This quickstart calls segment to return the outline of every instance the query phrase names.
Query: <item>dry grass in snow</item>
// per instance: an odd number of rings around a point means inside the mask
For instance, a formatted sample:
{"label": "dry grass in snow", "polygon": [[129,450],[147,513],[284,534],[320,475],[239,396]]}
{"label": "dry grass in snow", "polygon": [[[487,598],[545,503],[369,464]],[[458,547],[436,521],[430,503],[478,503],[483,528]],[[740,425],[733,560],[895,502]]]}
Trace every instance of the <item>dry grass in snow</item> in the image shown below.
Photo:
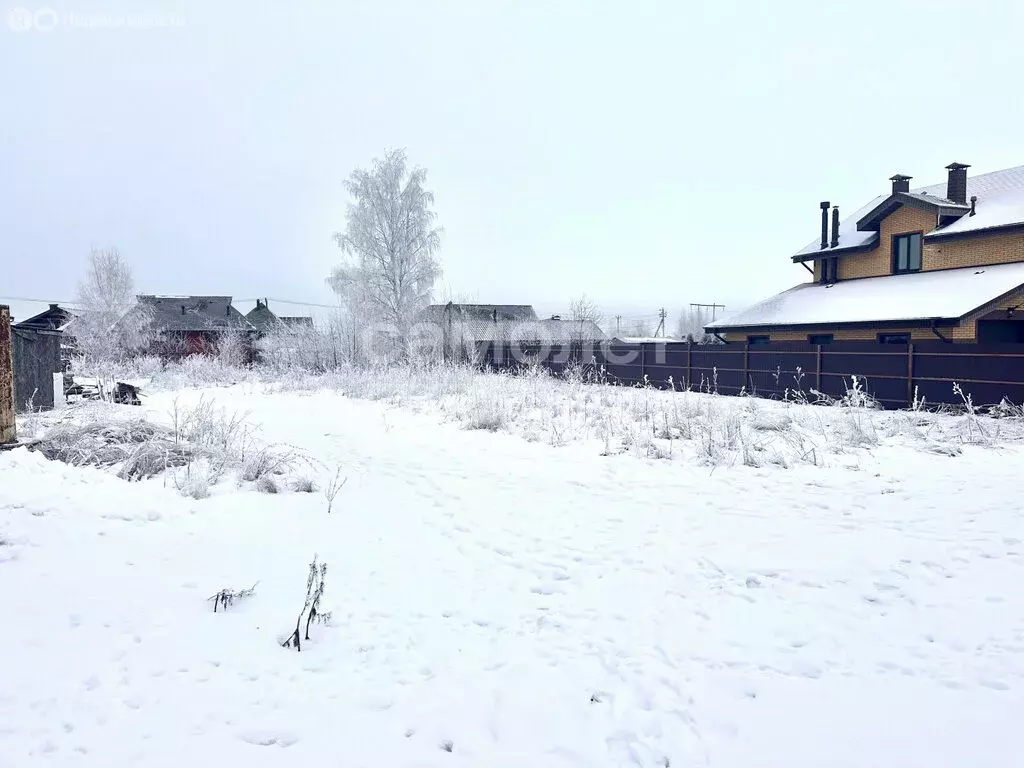
{"label": "dry grass in snow", "polygon": [[[993,447],[1024,439],[1022,409],[1004,403],[983,415],[964,392],[962,409],[889,411],[878,410],[858,379],[851,380],[849,395],[836,402],[809,404],[799,393],[793,401],[781,402],[751,397],[726,397],[711,393],[624,386],[589,381],[579,374],[557,379],[536,366],[516,374],[481,372],[467,366],[417,365],[378,367],[344,367],[322,374],[254,368],[233,368],[198,357],[160,369],[150,366],[133,373],[147,377],[147,391],[178,390],[186,386],[246,385],[265,391],[336,391],[349,397],[377,401],[420,412],[433,412],[468,429],[510,433],[529,441],[556,445],[584,444],[605,455],[630,454],[647,459],[679,460],[711,466],[777,466],[851,464],[866,450],[902,445],[937,455],[956,456],[966,444]],[[212,402],[202,400],[186,413],[170,414],[175,438],[206,449],[238,466],[242,479],[274,493],[280,484],[263,478],[289,471],[295,457],[285,450],[253,448],[244,416],[211,412]],[[209,460],[187,467],[183,482],[200,492],[223,474],[223,466]]]}

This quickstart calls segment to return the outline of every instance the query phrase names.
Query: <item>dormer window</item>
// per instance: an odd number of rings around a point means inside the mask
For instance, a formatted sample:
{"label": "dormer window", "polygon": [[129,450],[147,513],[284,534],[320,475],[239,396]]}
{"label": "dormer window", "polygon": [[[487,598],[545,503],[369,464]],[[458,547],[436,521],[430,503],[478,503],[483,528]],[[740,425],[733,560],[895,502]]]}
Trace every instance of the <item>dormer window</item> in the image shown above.
{"label": "dormer window", "polygon": [[922,267],[922,233],[913,233],[911,234],[897,235],[893,237],[893,274],[900,274],[920,271]]}

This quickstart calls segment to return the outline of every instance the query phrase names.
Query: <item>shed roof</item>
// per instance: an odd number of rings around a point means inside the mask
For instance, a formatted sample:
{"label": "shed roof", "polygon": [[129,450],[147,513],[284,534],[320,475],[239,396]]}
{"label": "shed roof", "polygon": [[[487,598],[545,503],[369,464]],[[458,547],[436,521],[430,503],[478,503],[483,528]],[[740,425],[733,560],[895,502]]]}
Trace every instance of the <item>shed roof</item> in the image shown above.
{"label": "shed roof", "polygon": [[756,304],[742,311],[705,325],[708,331],[720,331],[743,327],[809,325],[828,325],[889,321],[912,321],[960,318],[978,308],[1024,285],[1024,263],[921,272],[841,281],[832,284],[804,283]]}

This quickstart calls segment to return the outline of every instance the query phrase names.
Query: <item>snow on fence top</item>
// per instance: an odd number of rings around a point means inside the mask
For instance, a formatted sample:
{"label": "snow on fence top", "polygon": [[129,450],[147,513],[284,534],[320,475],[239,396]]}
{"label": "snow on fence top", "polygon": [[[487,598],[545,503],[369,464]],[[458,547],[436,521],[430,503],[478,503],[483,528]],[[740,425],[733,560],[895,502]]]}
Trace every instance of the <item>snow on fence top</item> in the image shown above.
{"label": "snow on fence top", "polygon": [[734,327],[829,324],[897,320],[901,321],[958,318],[1024,284],[1024,263],[1007,264],[884,276],[843,281],[828,285],[805,283],[756,304],[741,312],[710,323],[705,327],[719,330]]}

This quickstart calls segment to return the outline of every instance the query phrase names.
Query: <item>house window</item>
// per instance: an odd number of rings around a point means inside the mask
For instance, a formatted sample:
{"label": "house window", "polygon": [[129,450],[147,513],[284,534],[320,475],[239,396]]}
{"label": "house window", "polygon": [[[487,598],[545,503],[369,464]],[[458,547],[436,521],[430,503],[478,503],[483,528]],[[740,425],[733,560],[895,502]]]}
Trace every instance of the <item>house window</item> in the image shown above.
{"label": "house window", "polygon": [[905,234],[893,236],[893,272],[897,274],[920,271],[922,262],[922,233]]}
{"label": "house window", "polygon": [[908,344],[910,340],[910,333],[880,333],[877,338],[879,343],[888,344]]}
{"label": "house window", "polygon": [[837,257],[829,257],[821,261],[821,278],[820,282],[825,284],[834,283],[838,278],[837,274],[838,270],[838,261]]}
{"label": "house window", "polygon": [[767,335],[749,335],[747,338],[747,343],[751,345],[761,345],[768,344],[771,338]]}
{"label": "house window", "polygon": [[810,334],[808,337],[808,344],[817,345],[832,344],[834,338],[833,334]]}

